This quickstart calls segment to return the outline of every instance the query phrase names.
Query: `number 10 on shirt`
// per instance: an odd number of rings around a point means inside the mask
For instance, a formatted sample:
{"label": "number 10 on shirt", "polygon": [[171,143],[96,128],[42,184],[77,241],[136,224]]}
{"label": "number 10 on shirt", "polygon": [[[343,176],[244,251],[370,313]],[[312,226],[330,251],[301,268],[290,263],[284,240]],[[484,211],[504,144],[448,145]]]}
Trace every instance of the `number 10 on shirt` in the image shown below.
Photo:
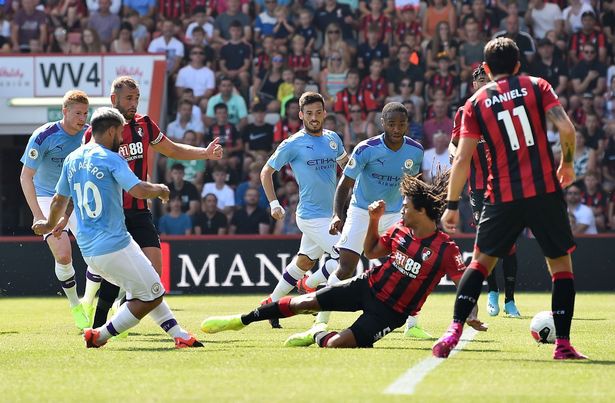
{"label": "number 10 on shirt", "polygon": [[[94,183],[90,181],[86,181],[82,193],[81,183],[74,183],[74,189],[77,195],[77,204],[83,220],[85,218],[83,214],[85,208],[86,215],[90,218],[95,218],[100,216],[103,207],[102,202],[101,194],[98,188]],[[90,200],[88,191],[91,191],[93,197],[94,205],[94,209],[92,209],[89,204]]]}

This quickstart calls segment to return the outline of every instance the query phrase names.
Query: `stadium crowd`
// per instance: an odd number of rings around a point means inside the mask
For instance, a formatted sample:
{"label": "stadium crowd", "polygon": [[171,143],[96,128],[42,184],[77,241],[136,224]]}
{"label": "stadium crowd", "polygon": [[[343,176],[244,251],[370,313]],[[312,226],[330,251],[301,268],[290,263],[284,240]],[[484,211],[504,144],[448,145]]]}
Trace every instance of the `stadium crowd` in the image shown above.
{"label": "stadium crowd", "polygon": [[[258,176],[264,163],[280,142],[300,129],[298,97],[309,88],[324,95],[329,113],[324,126],[339,133],[349,153],[358,142],[381,132],[380,111],[387,101],[403,102],[409,113],[408,135],[424,145],[423,176],[429,181],[438,166],[450,167],[448,148],[455,110],[472,94],[472,71],[482,60],[484,44],[492,37],[505,36],[514,39],[522,53],[521,73],[543,77],[552,85],[577,129],[577,149],[573,160],[578,182],[565,191],[574,234],[615,231],[615,0],[342,0],[20,0],[0,0],[0,52],[100,53],[166,52],[168,85],[167,136],[178,142],[201,146],[218,137],[226,155],[221,161],[180,161],[158,157],[158,180],[169,184],[172,194],[170,203],[162,209],[158,225],[161,234],[299,234],[294,215],[299,191],[289,166],[276,175],[278,198],[288,213],[283,220],[273,223],[267,211],[269,206]],[[462,210],[462,232],[474,232],[467,196]],[[558,135],[549,126],[548,133],[556,158],[560,158]]]}

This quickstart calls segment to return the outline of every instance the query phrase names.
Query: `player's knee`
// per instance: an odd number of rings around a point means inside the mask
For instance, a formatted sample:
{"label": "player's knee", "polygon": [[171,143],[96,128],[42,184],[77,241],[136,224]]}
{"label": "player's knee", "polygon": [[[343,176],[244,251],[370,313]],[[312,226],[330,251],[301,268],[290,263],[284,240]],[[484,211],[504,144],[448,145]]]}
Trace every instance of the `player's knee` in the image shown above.
{"label": "player's knee", "polygon": [[315,293],[310,294],[302,295],[298,297],[292,298],[290,305],[292,311],[297,314],[305,314],[317,312],[321,309],[320,308]]}
{"label": "player's knee", "polygon": [[296,264],[298,268],[304,271],[307,271],[311,269],[314,265],[315,261],[310,259],[308,256],[304,255],[298,255],[297,257]]}
{"label": "player's knee", "polygon": [[335,334],[335,335],[331,337],[327,340],[325,345],[322,347],[329,348],[346,348],[351,347],[353,346],[349,345],[348,340],[340,335],[341,334]]}
{"label": "player's knee", "polygon": [[55,259],[58,264],[63,265],[70,265],[72,262],[72,255],[68,252],[60,252],[55,255]]}
{"label": "player's knee", "polygon": [[336,276],[341,280],[347,279],[351,277],[354,271],[354,267],[353,267],[349,265],[340,263],[338,268],[336,272]]}

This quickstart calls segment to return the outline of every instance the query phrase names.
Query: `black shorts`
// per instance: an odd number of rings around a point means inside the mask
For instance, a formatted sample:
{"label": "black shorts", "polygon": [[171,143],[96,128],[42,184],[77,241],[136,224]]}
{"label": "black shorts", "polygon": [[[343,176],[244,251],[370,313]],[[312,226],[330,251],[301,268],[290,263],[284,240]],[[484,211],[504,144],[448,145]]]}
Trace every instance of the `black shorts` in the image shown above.
{"label": "black shorts", "polygon": [[148,247],[153,247],[160,248],[160,241],[158,233],[153,223],[152,213],[148,210],[124,210],[125,216],[125,223],[128,231],[136,242],[141,248]]}
{"label": "black shorts", "polygon": [[566,204],[561,191],[541,195],[531,198],[504,203],[492,204],[486,200],[479,225],[476,240],[476,246],[481,252],[490,256],[503,257],[508,255],[518,236],[526,227],[530,229],[540,245],[544,255],[550,258],[557,258],[567,255],[574,249],[575,245],[568,217]]}
{"label": "black shorts", "polygon": [[484,203],[485,194],[485,190],[474,190],[470,192],[470,203],[473,214],[474,225],[478,225],[481,216]]}
{"label": "black shorts", "polygon": [[350,326],[358,347],[372,347],[374,343],[395,329],[404,325],[407,315],[402,314],[395,311],[376,298],[373,294],[368,284],[367,273],[354,279],[331,287],[327,287],[317,292],[316,297],[322,311],[335,311],[352,312],[362,310],[363,314]]}

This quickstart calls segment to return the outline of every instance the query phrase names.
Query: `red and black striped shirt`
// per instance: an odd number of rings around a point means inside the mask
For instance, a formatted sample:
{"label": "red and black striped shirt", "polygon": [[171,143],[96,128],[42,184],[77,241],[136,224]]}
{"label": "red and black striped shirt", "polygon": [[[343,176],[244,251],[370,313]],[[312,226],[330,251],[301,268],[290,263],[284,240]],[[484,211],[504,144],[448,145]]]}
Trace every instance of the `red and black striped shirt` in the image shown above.
{"label": "red and black striped shirt", "polygon": [[485,195],[493,203],[509,202],[554,192],[562,188],[556,176],[556,168],[547,136],[546,123],[546,111],[560,105],[557,96],[549,83],[545,79],[529,76],[510,76],[495,82],[491,82],[477,91],[465,104],[463,112],[460,136],[473,138],[479,140],[484,137],[489,159],[489,175],[487,191]]}
{"label": "red and black striped shirt", "polygon": [[186,4],[186,0],[159,0],[159,11],[162,16],[166,19],[176,20],[182,18],[187,15],[190,5]]}
{"label": "red and black striped shirt", "polygon": [[373,80],[369,75],[363,78],[360,86],[361,90],[370,92],[375,100],[380,97],[386,97],[388,94],[388,87],[386,82],[384,78],[380,76],[377,80]]}
{"label": "red and black striped shirt", "polygon": [[395,311],[405,315],[413,315],[419,312],[428,295],[432,292],[443,276],[447,275],[454,280],[460,278],[465,268],[462,256],[457,246],[449,236],[438,230],[430,236],[425,238],[416,238],[410,229],[400,222],[392,226],[378,241],[391,252],[389,258],[384,264],[373,269],[368,272],[368,282],[376,298],[391,307]]}
{"label": "red and black striped shirt", "polygon": [[[143,115],[135,114],[134,118],[124,126],[123,133],[123,141],[118,153],[126,159],[130,168],[140,180],[147,181],[148,169],[148,162],[149,146],[158,144],[167,138],[155,122],[148,115]],[[147,209],[147,200],[133,198],[128,192],[123,192],[123,206],[125,210],[133,209],[140,210]],[[87,143],[91,140],[91,127],[87,129],[84,138],[84,142]]]}
{"label": "red and black striped shirt", "polygon": [[[472,157],[469,176],[468,178],[470,191],[481,191],[487,189],[488,169],[489,169],[487,151],[485,147],[484,139],[480,139],[478,143],[475,151]],[[451,142],[458,143],[460,136],[461,123],[463,112],[463,106],[459,107],[454,118],[453,130],[452,131]]]}
{"label": "red and black striped shirt", "polygon": [[590,44],[595,45],[596,49],[605,48],[606,44],[606,39],[605,34],[599,31],[592,31],[591,33],[587,34],[582,31],[580,31],[573,34],[570,40],[570,50],[574,51],[576,55],[579,60],[584,60],[584,56],[582,51],[584,44]]}

